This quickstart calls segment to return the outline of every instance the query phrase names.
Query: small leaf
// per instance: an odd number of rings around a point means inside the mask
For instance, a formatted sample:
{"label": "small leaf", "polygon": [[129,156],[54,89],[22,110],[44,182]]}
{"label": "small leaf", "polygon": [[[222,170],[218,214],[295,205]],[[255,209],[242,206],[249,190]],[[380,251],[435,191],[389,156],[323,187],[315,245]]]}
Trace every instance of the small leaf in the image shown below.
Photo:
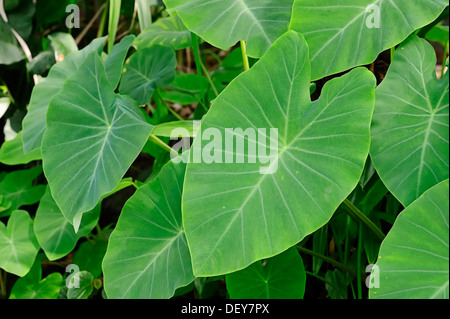
{"label": "small leaf", "polygon": [[175,70],[177,63],[174,51],[170,48],[159,46],[153,46],[151,47],[142,49],[133,54],[125,66],[125,70],[123,74],[119,89],[120,93],[128,95],[137,101],[141,105],[145,105],[149,103],[155,89],[171,82],[175,76]]}
{"label": "small leaf", "polygon": [[232,299],[302,299],[304,295],[306,283],[306,274],[302,258],[294,246],[281,254],[264,261],[258,261],[243,270],[227,275],[226,280],[227,291]]}
{"label": "small leaf", "polygon": [[40,148],[26,154],[25,155],[23,150],[22,135],[22,130],[14,139],[7,141],[3,143],[0,149],[0,162],[9,165],[15,165],[26,164],[32,161],[39,160],[41,159],[41,155]]}
{"label": "small leaf", "polygon": [[448,179],[427,190],[427,191],[420,197],[400,213],[392,228],[382,243],[376,267],[372,271],[371,279],[373,287],[369,290],[369,297],[373,299],[448,299],[449,295],[449,183]]}
{"label": "small leaf", "polygon": [[47,187],[46,191],[40,201],[34,222],[34,231],[38,241],[50,261],[56,260],[63,257],[72,251],[80,238],[90,233],[97,223],[100,212],[100,207],[98,204],[95,209],[84,214],[81,223],[79,231],[76,233],[73,227],[61,212],[51,195],[49,187]]}
{"label": "small leaf", "polygon": [[0,268],[1,268],[8,272],[16,275],[22,277],[28,273],[33,265],[34,261],[39,249],[39,245],[33,231],[33,221],[26,211],[18,210],[12,212],[11,216],[9,218],[7,226],[0,222]]}
{"label": "small leaf", "polygon": [[41,280],[42,276],[42,271],[41,264],[45,257],[43,254],[39,254],[36,259],[31,269],[27,275],[17,280],[11,290],[9,299],[57,299],[58,295],[63,284],[63,279],[61,274],[56,272],[50,274],[45,278]]}
{"label": "small leaf", "polygon": [[71,278],[69,285],[70,285],[67,291],[67,299],[87,299],[91,294],[93,290],[94,277],[90,272],[86,271],[81,271],[74,274]]}
{"label": "small leaf", "polygon": [[24,205],[30,205],[38,202],[44,193],[45,189],[45,185],[41,185],[33,186],[33,182],[38,176],[42,174],[42,166],[36,166],[26,170],[18,170],[8,173],[0,183],[0,195],[4,195],[4,201],[11,201],[11,205],[10,210],[14,210]]}

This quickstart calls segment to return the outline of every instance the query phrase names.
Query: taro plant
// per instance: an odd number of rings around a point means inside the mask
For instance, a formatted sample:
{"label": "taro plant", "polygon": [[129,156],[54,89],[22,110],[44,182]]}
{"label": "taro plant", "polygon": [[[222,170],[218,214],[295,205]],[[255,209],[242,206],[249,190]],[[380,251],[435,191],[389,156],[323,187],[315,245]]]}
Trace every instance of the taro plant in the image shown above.
{"label": "taro plant", "polygon": [[[108,1],[91,9],[86,1],[54,3],[58,10],[76,2],[94,15],[85,17],[78,30],[76,11],[46,18],[44,1],[0,1],[0,81],[0,108],[5,138],[0,150],[0,296],[6,298],[154,298],[288,299],[439,298],[449,298],[449,149],[448,2],[441,0],[418,1],[348,0],[229,0]],[[20,33],[17,18],[22,15],[36,19],[39,28]],[[71,30],[48,35],[41,29],[64,24]],[[15,72],[21,81],[12,81],[7,76]]]}

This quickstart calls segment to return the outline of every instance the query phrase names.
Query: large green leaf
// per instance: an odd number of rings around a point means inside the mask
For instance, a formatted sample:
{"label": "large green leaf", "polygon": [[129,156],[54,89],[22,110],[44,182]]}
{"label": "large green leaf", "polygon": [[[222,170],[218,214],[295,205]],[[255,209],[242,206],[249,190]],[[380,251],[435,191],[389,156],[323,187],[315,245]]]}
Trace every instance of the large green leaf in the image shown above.
{"label": "large green leaf", "polygon": [[26,211],[16,210],[10,215],[7,226],[0,222],[0,268],[1,268],[8,272],[16,275],[22,277],[28,273],[32,266],[39,249],[39,245],[33,231],[33,221]]}
{"label": "large green leaf", "polygon": [[154,45],[161,45],[169,47],[175,50],[184,49],[192,45],[191,32],[185,27],[178,15],[170,17],[158,19],[154,24],[142,31],[136,39],[135,43],[139,49],[140,49]]}
{"label": "large green leaf", "polygon": [[287,31],[291,15],[292,4],[293,0],[230,0],[226,1],[210,0],[195,0],[187,2],[184,0],[163,0],[170,13],[177,13],[188,28],[213,45],[222,49],[227,49],[241,40],[248,41],[248,50],[247,52],[249,56],[259,58],[265,53],[277,38]]}
{"label": "large green leaf", "polygon": [[47,128],[43,137],[42,153],[45,174],[49,183],[52,195],[65,217],[77,228],[81,219],[81,213],[91,210],[96,206],[102,196],[110,192],[116,187],[143,147],[153,127],[146,123],[135,102],[128,97],[116,95],[106,75],[105,69],[97,53],[92,51],[74,75],[66,80],[62,90],[54,96],[47,113]]}
{"label": "large green leaf", "polygon": [[41,147],[42,138],[46,128],[46,114],[52,97],[58,93],[62,88],[65,80],[71,75],[73,75],[84,61],[89,53],[93,51],[100,53],[102,50],[105,38],[95,40],[89,45],[81,51],[73,52],[66,57],[60,62],[53,66],[46,79],[34,87],[28,108],[28,112],[23,121],[23,134],[22,138],[24,147],[24,152],[27,153]]}
{"label": "large green leaf", "polygon": [[182,186],[186,164],[175,164],[170,160],[153,180],[139,188],[124,206],[117,225],[111,235],[106,255],[103,264],[105,289],[109,298],[169,298],[173,296],[177,288],[187,285],[194,280],[189,251],[182,226],[181,205]]}
{"label": "large green leaf", "polygon": [[124,37],[120,42],[112,47],[111,51],[105,60],[104,63],[106,74],[111,83],[113,88],[116,88],[120,80],[122,73],[123,69],[123,65],[126,58],[129,50],[134,41],[135,37],[134,35],[129,35]]}
{"label": "large green leaf", "polygon": [[302,33],[305,37],[310,48],[310,52],[312,68],[312,79],[314,80],[343,71],[355,66],[368,64],[374,61],[381,52],[394,46],[406,39],[413,31],[435,20],[448,4],[447,0],[432,0],[426,1],[414,0],[295,0],[290,28]]}
{"label": "large green leaf", "polygon": [[[289,31],[279,39],[260,61],[233,81],[214,102],[209,113],[205,116],[200,133],[194,141],[191,153],[193,157],[187,167],[183,200],[183,221],[192,256],[194,274],[200,277],[227,273],[242,269],[258,260],[276,255],[297,243],[303,238],[321,227],[329,220],[336,209],[358,183],[368,154],[370,137],[369,130],[373,110],[375,81],[374,76],[365,69],[359,68],[340,78],[329,81],[324,88],[320,100],[310,101],[310,68],[307,45],[303,37],[294,31]],[[259,156],[244,154],[243,163],[239,164],[238,159],[243,151],[234,146],[230,149],[223,141],[212,151],[210,144],[216,143],[216,138],[202,149],[201,139],[208,139],[208,134],[217,130],[223,139],[233,129],[237,143],[246,141],[245,150],[250,149],[249,144],[258,144],[258,151],[271,156]],[[207,165],[208,159],[205,155],[199,164],[196,159],[199,155],[214,153],[213,163]],[[256,141],[257,129],[267,130]],[[274,129],[278,129],[278,137],[271,136]],[[226,163],[227,157],[231,157],[233,163]],[[279,145],[271,145],[275,138]],[[263,162],[270,158],[270,163]]]}
{"label": "large green leaf", "polygon": [[373,121],[371,155],[375,167],[380,177],[389,190],[406,206],[415,200],[425,191],[434,185],[449,177],[449,80],[448,71],[441,81],[437,80],[435,71],[436,57],[433,47],[424,40],[412,36],[400,46],[395,55],[394,60],[383,82],[376,90],[376,103]]}
{"label": "large green leaf", "polygon": [[306,274],[302,259],[296,248],[293,247],[279,255],[263,261],[259,261],[240,271],[227,275],[226,280],[227,291],[232,299],[301,299],[304,295],[306,283]]}
{"label": "large green leaf", "polygon": [[427,191],[400,214],[381,246],[378,260],[371,276],[373,287],[369,292],[370,298],[409,299],[418,299],[449,298],[449,181],[445,180]]}
{"label": "large green leaf", "polygon": [[79,231],[75,233],[74,228],[64,216],[55,202],[51,195],[49,187],[47,187],[46,191],[40,201],[34,222],[34,231],[40,245],[48,258],[52,261],[63,257],[72,251],[80,238],[89,234],[98,222],[100,211],[100,207],[98,204],[95,209],[83,215]]}
{"label": "large green leaf", "polygon": [[155,89],[171,82],[175,76],[175,70],[177,63],[175,53],[172,49],[162,46],[156,45],[151,47],[142,49],[133,54],[125,66],[119,89],[120,93],[129,95],[141,105],[145,105],[149,103]]}

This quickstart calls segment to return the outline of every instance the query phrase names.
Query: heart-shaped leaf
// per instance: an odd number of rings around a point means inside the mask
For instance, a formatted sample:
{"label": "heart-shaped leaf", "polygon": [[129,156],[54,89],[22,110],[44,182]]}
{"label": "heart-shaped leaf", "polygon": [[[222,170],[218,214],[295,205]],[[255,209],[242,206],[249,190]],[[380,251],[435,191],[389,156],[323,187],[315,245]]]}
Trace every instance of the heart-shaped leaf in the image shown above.
{"label": "heart-shaped leaf", "polygon": [[261,57],[269,48],[276,39],[288,30],[292,7],[293,0],[268,0],[264,1],[256,0],[230,0],[226,1],[208,0],[196,0],[187,2],[184,0],[163,0],[169,12],[178,14],[186,26],[192,31],[200,36],[213,45],[222,49],[227,49],[241,40],[248,41],[247,52],[249,56],[257,58]]}
{"label": "heart-shaped leaf", "polygon": [[74,75],[67,79],[61,91],[53,97],[51,104],[47,113],[47,128],[44,136],[42,148],[42,155],[44,163],[44,171],[50,186],[52,195],[65,217],[77,228],[81,219],[81,213],[91,210],[96,206],[102,196],[112,191],[118,184],[143,147],[153,127],[145,122],[144,118],[134,101],[127,97],[115,94],[113,89],[106,75],[105,69],[97,53],[92,51]]}
{"label": "heart-shaped leaf", "polygon": [[18,210],[12,212],[11,216],[9,218],[7,226],[0,222],[0,268],[1,268],[8,272],[16,275],[22,277],[28,273],[33,265],[34,261],[39,249],[39,245],[33,231],[33,221],[26,211]]}
{"label": "heart-shaped leaf", "polygon": [[140,50],[133,54],[125,66],[125,70],[120,85],[119,90],[121,94],[127,94],[137,101],[141,105],[146,105],[150,100],[153,94],[154,89],[171,82],[175,76],[175,70],[177,63],[175,53],[172,49],[165,47],[156,45],[151,47]]}
{"label": "heart-shaped leaf", "polygon": [[226,276],[226,282],[227,290],[232,299],[302,299],[304,295],[306,283],[306,274],[302,258],[295,247],[286,251],[281,254],[264,261],[258,261],[243,270],[231,274]]}
{"label": "heart-shaped leaf", "polygon": [[83,215],[79,231],[75,233],[74,228],[64,216],[55,202],[51,195],[49,187],[47,187],[46,191],[40,201],[34,222],[34,231],[38,241],[50,261],[56,260],[66,255],[72,251],[80,238],[89,234],[98,222],[100,212],[99,205],[93,210],[84,214]]}
{"label": "heart-shaped leaf", "polygon": [[[201,131],[195,140],[191,152],[191,160],[187,167],[183,199],[183,221],[192,257],[194,274],[199,277],[223,274],[239,270],[258,260],[276,255],[299,242],[302,238],[323,226],[358,183],[368,154],[370,138],[369,131],[374,102],[375,77],[368,71],[361,68],[353,70],[345,76],[328,82],[319,100],[310,102],[310,68],[307,44],[303,37],[291,30],[280,38],[257,64],[234,80],[214,102],[202,123]],[[202,140],[213,139],[210,143],[202,147]],[[234,141],[229,148],[229,140]]]}
{"label": "heart-shaped leaf", "polygon": [[426,190],[449,177],[449,78],[448,71],[442,80],[437,80],[435,68],[436,64],[436,57],[433,47],[424,40],[420,39],[416,36],[412,36],[399,47],[395,55],[394,60],[384,80],[376,91],[376,103],[373,121],[372,134],[371,158],[380,177],[389,190],[396,196],[403,205],[407,206],[420,196]]}
{"label": "heart-shaped leaf", "polygon": [[370,298],[377,299],[448,299],[449,295],[449,181],[447,180],[432,187],[410,205],[399,215],[392,228],[381,245],[376,267],[372,269],[371,280]]}
{"label": "heart-shaped leaf", "polygon": [[30,271],[23,277],[17,280],[11,290],[9,299],[57,299],[62,285],[63,285],[63,279],[61,274],[57,272],[49,274],[47,277],[41,280],[42,276],[42,269],[41,264],[45,259],[44,254],[38,254],[34,263]]}
{"label": "heart-shaped leaf", "polygon": [[36,166],[29,169],[12,171],[6,175],[0,183],[0,195],[4,195],[4,201],[8,201],[11,202],[10,211],[14,210],[24,205],[30,205],[38,202],[44,193],[45,189],[45,185],[33,185],[34,180],[40,175],[42,174],[42,166]]}
{"label": "heart-shaped leaf", "polygon": [[117,225],[111,235],[103,264],[105,289],[109,298],[169,298],[173,296],[177,288],[185,286],[194,280],[189,251],[182,226],[181,205],[182,186],[186,165],[182,163],[176,164],[170,160],[152,181],[140,187],[124,206]]}
{"label": "heart-shaped leaf", "polygon": [[449,3],[445,0],[416,1],[404,0],[302,0],[294,0],[293,12],[290,28],[303,34],[309,44],[312,68],[312,81],[326,76],[344,71],[355,66],[368,64],[374,61],[381,52],[393,47],[404,40],[415,30],[434,21]]}

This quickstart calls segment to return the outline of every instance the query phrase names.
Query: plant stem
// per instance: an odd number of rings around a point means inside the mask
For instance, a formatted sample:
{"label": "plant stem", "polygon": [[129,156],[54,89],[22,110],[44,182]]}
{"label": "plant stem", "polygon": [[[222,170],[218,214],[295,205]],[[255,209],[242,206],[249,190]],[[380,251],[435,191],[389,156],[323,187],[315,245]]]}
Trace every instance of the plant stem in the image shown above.
{"label": "plant stem", "polygon": [[177,152],[169,146],[156,136],[152,134],[149,136],[149,140],[150,140],[156,145],[168,152],[172,155],[177,156],[179,155],[178,152]]}
{"label": "plant stem", "polygon": [[444,51],[442,63],[441,78],[441,79],[443,78],[445,74],[445,70],[446,66],[445,65],[447,58],[449,50],[449,41],[447,41],[445,46]]}
{"label": "plant stem", "polygon": [[245,71],[248,71],[250,68],[248,56],[247,57],[246,42],[244,41],[240,41],[240,42],[242,53],[244,68]]}
{"label": "plant stem", "polygon": [[155,92],[157,97],[161,102],[161,103],[165,105],[169,112],[177,118],[178,120],[183,121],[184,121],[184,118],[183,118],[170,107],[163,98],[161,94],[159,89],[156,89]]}
{"label": "plant stem", "polygon": [[0,271],[0,299],[1,299],[6,297],[6,272],[5,273],[5,278],[4,278],[3,278],[3,274],[1,268]]}
{"label": "plant stem", "polygon": [[197,35],[191,32],[192,40],[192,44],[195,62],[196,64],[197,74],[201,76],[202,76],[204,72],[207,79],[211,86],[211,87],[217,97],[219,95],[218,91],[213,82],[210,75],[208,70],[202,62],[199,47],[199,39]]}
{"label": "plant stem", "polygon": [[310,250],[298,245],[296,247],[299,251],[310,255],[321,259],[326,262],[331,264],[353,275],[353,276],[357,276],[356,272],[345,265],[329,257],[322,255]]}
{"label": "plant stem", "polygon": [[322,281],[326,284],[330,286],[336,290],[339,294],[340,295],[344,298],[346,298],[346,296],[342,294],[340,288],[335,285],[331,282],[327,280],[323,277],[308,271],[305,271],[307,275],[314,277]]}
{"label": "plant stem", "polygon": [[358,235],[357,256],[357,273],[359,274],[356,279],[357,279],[357,293],[358,299],[362,300],[362,280],[361,276],[362,272],[361,264],[362,250],[362,233],[363,227],[362,223],[359,223]]}
{"label": "plant stem", "polygon": [[395,46],[390,49],[390,52],[391,64],[394,58],[395,50]]}
{"label": "plant stem", "polygon": [[343,203],[348,208],[351,213],[351,216],[353,216],[360,221],[365,224],[368,228],[372,230],[375,235],[380,239],[382,240],[386,237],[382,231],[365,215],[350,201],[346,198]]}

